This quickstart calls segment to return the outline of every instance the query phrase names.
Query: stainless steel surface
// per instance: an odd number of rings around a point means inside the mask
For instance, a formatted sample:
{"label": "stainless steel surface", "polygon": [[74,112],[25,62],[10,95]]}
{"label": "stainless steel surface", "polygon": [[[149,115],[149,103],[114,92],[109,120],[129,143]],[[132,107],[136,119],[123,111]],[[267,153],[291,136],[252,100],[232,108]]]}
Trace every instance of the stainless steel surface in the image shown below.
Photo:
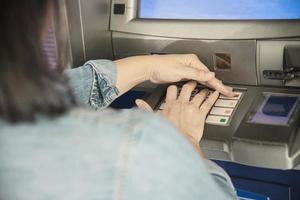
{"label": "stainless steel surface", "polygon": [[112,49],[111,32],[109,31],[110,13],[110,0],[81,0],[80,2],[82,18],[83,34],[84,42],[85,44],[86,60],[93,59],[113,59]]}
{"label": "stainless steel surface", "polygon": [[67,9],[67,14],[70,34],[71,51],[73,59],[73,66],[77,66],[81,64],[85,61],[85,47],[83,38],[82,29],[80,9],[80,0],[68,0],[66,1]]}
{"label": "stainless steel surface", "polygon": [[59,61],[61,65],[65,66],[65,68],[70,68],[73,64],[73,58],[71,50],[72,49],[71,47],[70,32],[68,24],[69,24],[67,12],[67,6],[66,1],[60,1],[60,11],[59,16],[55,15],[54,14],[53,18],[54,36],[56,40],[56,49],[57,47],[56,53],[58,53],[56,57],[56,61],[55,62]]}
{"label": "stainless steel surface", "polygon": [[69,25],[70,33],[71,47],[73,58],[73,62],[74,66],[78,66],[82,64],[87,60],[92,59],[112,59],[113,57],[112,49],[111,34],[109,30],[110,12],[110,0],[67,0],[67,5]]}
{"label": "stainless steel surface", "polygon": [[[264,70],[283,70],[283,66],[284,48],[287,45],[291,45],[300,44],[300,39],[295,39],[294,41],[282,40],[262,40],[257,42],[257,67],[259,75],[259,81],[261,85],[269,85],[280,86],[284,86],[283,82],[279,80],[273,80],[265,79],[262,75]],[[300,82],[298,86],[299,88],[300,86]]]}
{"label": "stainless steel surface", "polygon": [[111,24],[111,30],[121,32],[155,36],[179,38],[200,39],[253,39],[272,38],[293,37],[300,36],[300,20],[280,21],[273,20],[247,21],[224,21],[216,20],[210,21],[204,20],[200,21],[194,20],[195,21],[187,20],[146,20],[136,19],[137,13],[137,0],[112,0],[113,3],[126,3],[126,8],[125,15],[112,15]]}
{"label": "stainless steel surface", "polygon": [[[196,54],[205,65],[209,67],[211,71],[215,71],[218,78],[222,79],[227,83],[240,84],[257,85],[256,60],[256,40],[196,40],[178,39],[157,37],[136,35],[135,34],[113,33],[114,51],[116,58],[120,58],[135,55],[155,53],[162,53],[175,54],[184,53],[182,54],[191,53]],[[214,69],[214,58],[216,53],[226,53],[231,55],[231,70]]]}

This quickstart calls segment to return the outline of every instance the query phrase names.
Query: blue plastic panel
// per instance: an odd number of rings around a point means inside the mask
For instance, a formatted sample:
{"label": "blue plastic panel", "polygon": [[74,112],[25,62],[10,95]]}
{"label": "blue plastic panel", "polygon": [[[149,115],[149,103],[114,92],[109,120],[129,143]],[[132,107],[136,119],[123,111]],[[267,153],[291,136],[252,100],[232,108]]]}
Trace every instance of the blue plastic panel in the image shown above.
{"label": "blue plastic panel", "polygon": [[300,171],[292,170],[279,170],[260,168],[247,166],[229,162],[219,161],[215,161],[223,168],[224,168],[231,177],[236,188],[247,191],[270,197],[270,200],[300,200],[300,192],[299,188],[300,182]]}
{"label": "blue plastic panel", "polygon": [[237,190],[238,198],[239,196],[240,200],[270,200],[270,198],[266,196],[250,192],[242,190]]}
{"label": "blue plastic panel", "polygon": [[[250,191],[256,194],[249,195],[252,193],[248,193],[248,196],[243,193],[246,198],[257,200],[267,200],[267,197],[270,197],[270,200],[290,200],[290,187],[286,185],[267,182],[241,178],[233,177],[231,177],[234,184],[237,189],[241,189],[246,191]],[[238,195],[241,196],[241,194]]]}

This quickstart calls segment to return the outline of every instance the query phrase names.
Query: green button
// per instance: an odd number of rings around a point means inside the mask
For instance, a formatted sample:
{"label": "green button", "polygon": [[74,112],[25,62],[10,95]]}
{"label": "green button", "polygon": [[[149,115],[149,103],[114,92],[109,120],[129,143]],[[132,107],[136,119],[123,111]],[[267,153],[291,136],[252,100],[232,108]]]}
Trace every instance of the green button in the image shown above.
{"label": "green button", "polygon": [[221,123],[225,123],[226,121],[226,119],[222,118],[220,120]]}

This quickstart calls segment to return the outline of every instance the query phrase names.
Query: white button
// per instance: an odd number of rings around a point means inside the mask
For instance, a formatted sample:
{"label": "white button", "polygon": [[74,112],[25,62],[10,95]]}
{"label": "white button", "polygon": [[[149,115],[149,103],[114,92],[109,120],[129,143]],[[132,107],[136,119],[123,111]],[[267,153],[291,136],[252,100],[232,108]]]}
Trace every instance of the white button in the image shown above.
{"label": "white button", "polygon": [[237,105],[238,101],[234,100],[230,100],[218,99],[215,104],[215,106],[220,107],[233,108]]}
{"label": "white button", "polygon": [[210,114],[215,115],[227,116],[231,116],[233,112],[233,109],[231,108],[227,108],[213,107],[210,113]]}
{"label": "white button", "polygon": [[209,115],[206,120],[206,123],[220,125],[226,125],[228,123],[229,119],[229,117],[223,116],[217,116]]}
{"label": "white button", "polygon": [[235,100],[239,100],[241,98],[242,94],[242,92],[235,92],[234,91],[235,95],[234,97],[227,97],[223,95],[220,95],[221,100],[222,99]]}

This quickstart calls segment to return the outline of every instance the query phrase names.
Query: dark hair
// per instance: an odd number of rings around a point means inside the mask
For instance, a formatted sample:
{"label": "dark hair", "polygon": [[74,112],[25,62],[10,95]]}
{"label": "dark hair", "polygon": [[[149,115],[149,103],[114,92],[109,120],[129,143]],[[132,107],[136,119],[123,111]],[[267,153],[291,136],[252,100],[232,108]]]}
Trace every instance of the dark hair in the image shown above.
{"label": "dark hair", "polygon": [[[75,101],[71,93],[66,80],[60,72],[52,70],[48,67],[47,60],[42,50],[42,35],[51,5],[52,7],[51,11],[56,12],[59,5],[59,0],[28,0],[24,1],[14,0],[4,0],[0,2],[0,25],[1,29],[0,34],[0,119],[11,122],[34,121],[37,114],[42,114],[48,116],[57,116],[62,114],[75,105]],[[58,69],[61,69],[61,65]]]}

